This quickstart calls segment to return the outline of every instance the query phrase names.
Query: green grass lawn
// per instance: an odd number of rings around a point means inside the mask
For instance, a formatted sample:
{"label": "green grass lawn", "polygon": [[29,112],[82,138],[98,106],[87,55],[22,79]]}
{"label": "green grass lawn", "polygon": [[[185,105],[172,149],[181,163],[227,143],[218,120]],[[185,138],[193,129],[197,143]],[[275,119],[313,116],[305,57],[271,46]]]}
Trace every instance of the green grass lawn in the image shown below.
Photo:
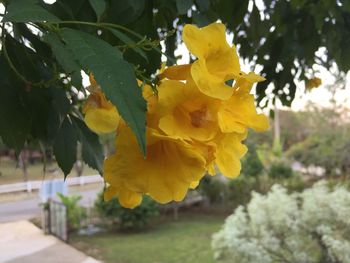
{"label": "green grass lawn", "polygon": [[150,229],[144,232],[138,233],[107,233],[89,237],[75,236],[71,236],[71,244],[80,250],[92,256],[105,262],[122,263],[207,263],[214,262],[210,243],[212,234],[220,229],[220,227],[224,222],[224,216],[220,215],[208,215],[204,214],[192,215],[180,214],[179,220],[175,221],[171,220],[156,224]]}
{"label": "green grass lawn", "polygon": [[[12,183],[23,182],[23,174],[22,169],[16,166],[16,162],[11,160],[0,160],[0,184],[8,184]],[[33,165],[28,165],[28,176],[30,181],[35,180],[45,180],[57,178],[63,178],[63,174],[60,168],[56,174],[48,171],[53,169],[58,167],[56,163],[52,164],[51,166],[47,167],[47,171],[44,176],[43,169],[43,164],[37,163]],[[98,174],[98,172],[92,169],[85,165],[83,175],[89,175]],[[69,176],[75,176],[76,174],[74,168]]]}

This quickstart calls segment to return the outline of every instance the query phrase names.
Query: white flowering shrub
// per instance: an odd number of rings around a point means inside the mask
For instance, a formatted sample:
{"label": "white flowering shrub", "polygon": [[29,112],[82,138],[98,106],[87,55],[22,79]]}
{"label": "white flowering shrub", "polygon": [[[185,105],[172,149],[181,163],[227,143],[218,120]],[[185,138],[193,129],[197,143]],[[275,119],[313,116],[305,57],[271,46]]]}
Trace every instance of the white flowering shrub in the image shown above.
{"label": "white flowering shrub", "polygon": [[212,245],[215,258],[220,262],[245,263],[257,262],[264,263],[286,262],[291,263],[311,263],[315,262],[344,263],[350,262],[350,192],[340,185],[331,191],[325,182],[320,182],[301,193],[288,194],[286,189],[278,185],[274,185],[269,193],[265,196],[257,193],[253,193],[252,199],[246,207],[239,206],[232,215],[227,218],[221,230],[213,235]]}

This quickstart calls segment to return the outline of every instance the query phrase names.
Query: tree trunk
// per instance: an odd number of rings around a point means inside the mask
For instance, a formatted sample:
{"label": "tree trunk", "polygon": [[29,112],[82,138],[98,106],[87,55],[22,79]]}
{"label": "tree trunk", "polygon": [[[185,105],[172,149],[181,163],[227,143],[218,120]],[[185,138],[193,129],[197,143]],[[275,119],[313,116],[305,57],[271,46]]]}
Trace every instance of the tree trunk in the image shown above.
{"label": "tree trunk", "polygon": [[28,150],[24,148],[21,152],[19,156],[19,166],[21,167],[23,174],[23,181],[26,182],[28,181]]}

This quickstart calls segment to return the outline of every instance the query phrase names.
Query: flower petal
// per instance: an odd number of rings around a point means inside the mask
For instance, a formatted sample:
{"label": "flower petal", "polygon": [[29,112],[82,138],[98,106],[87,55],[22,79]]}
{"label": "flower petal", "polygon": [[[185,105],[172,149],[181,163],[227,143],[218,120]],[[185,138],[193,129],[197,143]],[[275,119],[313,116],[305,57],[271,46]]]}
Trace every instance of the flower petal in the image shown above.
{"label": "flower petal", "polygon": [[246,135],[241,135],[233,133],[228,134],[223,134],[219,140],[218,147],[216,163],[218,167],[222,174],[229,178],[233,178],[237,177],[240,173],[241,167],[240,159],[244,156],[247,151],[247,147],[241,143]]}
{"label": "flower petal", "polygon": [[257,131],[266,131],[269,127],[269,122],[267,117],[263,114],[257,114],[254,100],[254,96],[248,93],[247,90],[236,90],[230,99],[222,103],[222,107],[218,113],[218,119],[220,128],[222,132],[227,133],[234,132],[241,133],[245,132],[245,128],[251,128]]}
{"label": "flower petal", "polygon": [[149,194],[152,198],[161,203],[166,203],[173,200],[178,201],[182,200],[186,194],[191,182],[200,180],[204,174],[205,170],[205,160],[192,146],[180,140],[165,136],[154,130],[148,130],[147,140],[148,142],[146,160],[139,150],[136,141],[130,129],[126,127],[121,129],[117,138],[117,153],[113,158],[109,157],[105,162],[105,180],[111,185],[117,187],[121,184],[122,187],[135,193],[140,193]]}
{"label": "flower petal", "polygon": [[99,108],[95,108],[97,109],[91,109],[87,111],[85,115],[84,120],[87,126],[93,131],[100,134],[105,133],[109,133],[115,131],[118,127],[120,119],[120,117],[118,113],[115,108],[109,109]]}
{"label": "flower petal", "polygon": [[171,66],[167,68],[160,74],[158,76],[159,79],[163,79],[166,78],[170,80],[185,80],[189,78],[192,64],[185,64],[183,65],[179,65]]}
{"label": "flower petal", "polygon": [[233,92],[233,88],[225,84],[225,80],[224,79],[212,74],[210,74],[206,66],[205,62],[200,61],[194,62],[191,69],[191,75],[196,85],[201,92],[208,96],[222,100],[226,100],[232,96]]}

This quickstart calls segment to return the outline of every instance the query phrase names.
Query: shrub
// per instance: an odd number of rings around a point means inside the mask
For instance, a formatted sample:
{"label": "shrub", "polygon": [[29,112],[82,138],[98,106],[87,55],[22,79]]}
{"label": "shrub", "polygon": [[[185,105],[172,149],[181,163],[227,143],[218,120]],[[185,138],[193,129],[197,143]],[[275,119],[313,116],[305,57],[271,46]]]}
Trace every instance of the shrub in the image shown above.
{"label": "shrub", "polygon": [[291,193],[291,191],[295,191],[300,192],[304,190],[306,186],[304,181],[303,180],[300,174],[296,173],[293,173],[293,176],[284,180],[283,186],[286,187]]}
{"label": "shrub", "polygon": [[317,263],[326,262],[330,263],[341,262],[350,262],[350,192],[343,187],[338,186],[331,190],[324,181],[318,183],[301,193],[288,194],[286,189],[278,185],[274,185],[271,190],[266,196],[254,193],[251,202],[245,207],[241,206],[235,210],[234,214],[227,218],[221,230],[213,236],[212,245],[216,259],[226,262],[239,262],[243,263],[254,262],[264,263],[285,262],[295,263],[304,262],[313,262]]}
{"label": "shrub", "polygon": [[293,176],[293,171],[289,164],[284,161],[274,161],[270,166],[268,174],[271,178],[276,179],[285,178],[289,178]]}
{"label": "shrub", "polygon": [[159,215],[159,208],[157,204],[153,200],[147,196],[144,196],[142,203],[137,207],[133,209],[123,208],[119,203],[117,198],[114,198],[108,202],[104,201],[102,191],[95,202],[95,206],[98,212],[102,218],[109,220],[112,225],[117,227],[123,230],[139,230],[146,227],[152,217]]}
{"label": "shrub", "polygon": [[235,205],[238,205],[245,204],[249,201],[251,197],[251,193],[253,190],[258,191],[259,191],[259,182],[255,177],[251,177],[243,175],[240,175],[239,177],[233,180],[230,180],[228,184],[227,196],[227,200],[231,203]]}
{"label": "shrub", "polygon": [[202,180],[199,185],[198,190],[203,196],[207,197],[210,203],[216,203],[225,200],[227,192],[227,186],[226,182],[217,177],[205,176]]}
{"label": "shrub", "polygon": [[61,201],[65,206],[67,210],[68,228],[69,232],[80,228],[82,220],[84,220],[87,216],[85,208],[81,206],[77,203],[81,200],[81,196],[74,195],[72,196],[65,196],[61,193],[57,193],[57,194]]}
{"label": "shrub", "polygon": [[249,142],[248,144],[247,142],[248,150],[248,151],[242,161],[242,167],[241,174],[243,175],[257,177],[263,173],[264,167],[257,153],[257,151],[254,143]]}

